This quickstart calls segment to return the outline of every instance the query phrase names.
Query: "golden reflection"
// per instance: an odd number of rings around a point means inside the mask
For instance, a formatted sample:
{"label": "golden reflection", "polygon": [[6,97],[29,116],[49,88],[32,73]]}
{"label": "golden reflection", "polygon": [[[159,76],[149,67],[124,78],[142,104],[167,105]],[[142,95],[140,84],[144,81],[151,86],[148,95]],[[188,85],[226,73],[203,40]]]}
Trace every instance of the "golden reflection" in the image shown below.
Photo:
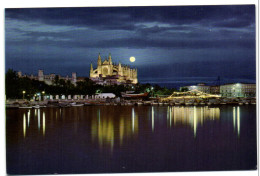
{"label": "golden reflection", "polygon": [[238,138],[240,134],[240,108],[238,105],[237,110],[237,128]]}
{"label": "golden reflection", "polygon": [[43,112],[43,123],[42,121],[43,125],[43,136],[45,136],[45,112]]}
{"label": "golden reflection", "polygon": [[233,128],[235,131],[236,123],[236,109],[237,108],[233,107]]}
{"label": "golden reflection", "polygon": [[38,109],[38,130],[40,130],[40,109]]}
{"label": "golden reflection", "polygon": [[196,137],[197,125],[197,113],[196,109],[197,111],[196,106],[194,106],[194,114],[193,119],[194,133],[194,137]]}
{"label": "golden reflection", "polygon": [[135,115],[134,108],[132,108],[132,132],[134,132],[134,128],[135,120]]}
{"label": "golden reflection", "polygon": [[196,137],[198,126],[202,126],[205,120],[219,120],[220,116],[220,110],[218,107],[210,108],[206,106],[204,107],[198,107],[194,106],[193,108],[191,107],[171,107],[168,112],[169,114],[169,122],[170,126],[173,119],[174,123],[174,126],[183,125],[188,125],[193,129],[194,137]]}
{"label": "golden reflection", "polygon": [[154,107],[152,105],[152,113],[151,111],[152,115],[152,131],[154,131]]}
{"label": "golden reflection", "polygon": [[114,113],[106,109],[97,109],[96,115],[97,114],[96,118],[93,118],[91,124],[91,133],[93,143],[96,139],[98,142],[98,144],[101,149],[104,149],[109,148],[112,152],[115,145],[116,144],[122,145],[125,138],[128,138],[137,134],[138,132],[138,115],[134,108],[133,107],[127,116],[123,113],[124,115],[118,114],[118,116],[115,116]]}
{"label": "golden reflection", "polygon": [[124,118],[120,118],[119,127],[119,132],[120,146],[122,145],[124,133],[125,130],[124,125]]}
{"label": "golden reflection", "polygon": [[239,138],[240,134],[240,108],[238,105],[237,107],[233,107],[233,129],[235,132],[237,128],[237,134]]}
{"label": "golden reflection", "polygon": [[134,133],[138,131],[138,117],[136,113],[135,112],[134,108],[132,108],[132,133]]}
{"label": "golden reflection", "polygon": [[26,133],[26,116],[24,112],[23,119],[23,133],[25,139]]}
{"label": "golden reflection", "polygon": [[28,123],[28,127],[29,127],[30,119],[30,110],[29,110],[27,115],[28,121],[27,119]]}

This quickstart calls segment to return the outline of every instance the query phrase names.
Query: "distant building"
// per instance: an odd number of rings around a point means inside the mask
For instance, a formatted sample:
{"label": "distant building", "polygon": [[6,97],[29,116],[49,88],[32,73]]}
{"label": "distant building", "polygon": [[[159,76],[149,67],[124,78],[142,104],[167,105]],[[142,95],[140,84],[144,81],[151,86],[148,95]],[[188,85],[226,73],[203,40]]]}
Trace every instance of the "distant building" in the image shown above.
{"label": "distant building", "polygon": [[210,86],[205,85],[204,83],[200,83],[200,84],[188,86],[183,87],[186,88],[190,91],[192,90],[196,90],[207,93],[212,93],[210,91],[210,89],[211,91]]}
{"label": "distant building", "polygon": [[123,65],[122,66],[120,62],[118,65],[113,64],[112,61],[111,54],[109,54],[109,56],[108,60],[106,59],[102,62],[100,54],[99,54],[97,62],[97,68],[95,69],[94,70],[92,65],[91,63],[90,72],[90,79],[94,81],[96,84],[105,85],[115,85],[126,84],[136,84],[138,83],[137,74],[137,69],[132,69],[128,66]]}
{"label": "distant building", "polygon": [[183,88],[181,89],[186,88],[190,91],[191,90],[196,90],[201,91],[207,93],[219,95],[219,94],[223,97],[255,97],[256,95],[256,84],[237,83],[230,83],[232,84],[228,84],[217,86],[218,85],[212,86],[208,86],[204,84],[193,85],[189,86],[181,87]]}
{"label": "distant building", "polygon": [[[31,75],[27,76],[29,75],[22,75],[22,73],[20,70],[18,73],[18,77],[28,77],[28,78],[36,80],[45,82],[46,84],[50,85],[54,84],[56,74],[54,74],[44,75],[44,74],[43,70],[38,70],[38,76]],[[72,84],[76,85],[77,79],[75,71],[74,73],[73,71],[72,76],[71,78],[67,77],[69,76],[63,77],[59,75],[56,75],[60,78],[58,79],[62,79],[66,81],[70,81]]]}
{"label": "distant building", "polygon": [[115,94],[111,93],[101,93],[97,95],[96,98],[114,98],[117,96]]}
{"label": "distant building", "polygon": [[220,93],[222,97],[256,97],[256,84],[252,84],[238,83],[231,83],[233,84],[229,84],[221,85],[220,88]]}

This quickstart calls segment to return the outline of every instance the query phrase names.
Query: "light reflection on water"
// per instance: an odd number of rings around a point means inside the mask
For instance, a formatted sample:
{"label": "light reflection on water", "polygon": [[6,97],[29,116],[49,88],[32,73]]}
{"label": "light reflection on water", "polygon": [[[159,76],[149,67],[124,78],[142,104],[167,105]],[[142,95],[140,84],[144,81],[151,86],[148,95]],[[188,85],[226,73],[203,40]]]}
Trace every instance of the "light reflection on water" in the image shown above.
{"label": "light reflection on water", "polygon": [[[118,138],[120,146],[123,144],[124,138],[128,138],[134,135],[138,135],[139,124],[138,113],[133,106],[130,114],[118,114],[119,118],[117,119],[114,117],[105,113],[103,115],[99,107],[96,111],[96,118],[94,117],[91,118],[91,134],[93,142],[98,141],[99,147],[101,148],[109,146],[111,150],[113,149],[115,142]],[[206,107],[208,106],[201,107],[193,106],[195,107],[173,106],[169,106],[163,110],[167,111],[166,113],[166,117],[161,117],[161,113],[163,114],[164,112],[159,111],[159,107],[150,106],[151,118],[148,112],[146,119],[152,119],[145,122],[151,121],[151,131],[153,132],[157,130],[156,124],[161,122],[165,120],[168,128],[175,128],[181,126],[193,129],[193,135],[196,139],[198,128],[203,128],[203,124],[207,121],[219,121],[221,112],[219,107]],[[39,132],[42,127],[42,135],[45,136],[45,134],[48,129],[46,121],[51,120],[51,125],[53,122],[53,111],[47,114],[39,109],[34,111],[37,118]],[[233,108],[232,114],[233,120],[233,128],[239,138],[240,133],[240,108],[241,107],[237,106]],[[31,110],[29,110],[23,114],[23,133],[25,139],[26,133],[27,128],[30,128],[30,116]],[[74,130],[76,134],[80,119],[78,109],[73,109],[75,110],[70,111],[70,115],[74,117],[73,121],[74,125]],[[62,118],[62,109],[54,109],[55,113],[56,123],[58,118]]]}
{"label": "light reflection on water", "polygon": [[[80,171],[99,172],[101,168],[107,168],[107,172],[112,172],[109,168],[113,167],[115,173],[122,162],[128,171],[144,171],[148,168],[154,171],[202,170],[205,169],[216,170],[224,168],[229,169],[250,168],[255,162],[254,158],[255,148],[255,106],[220,106],[216,107],[200,106],[124,106],[120,107],[116,106],[90,106],[86,107],[54,108],[7,110],[7,149],[8,163],[14,173],[22,174],[33,168],[28,166],[35,165],[35,173],[43,166],[41,173],[45,173],[46,168],[51,173],[56,173],[56,167],[63,173]],[[199,159],[201,164],[194,165]],[[169,165],[164,163],[174,163],[174,165]],[[74,166],[68,171],[70,165]],[[49,165],[43,165],[48,161]],[[233,163],[228,165],[224,163]],[[24,172],[16,171],[18,169]],[[106,163],[114,163],[109,165]]]}
{"label": "light reflection on water", "polygon": [[23,134],[25,138],[26,135],[26,116],[24,112],[23,119]]}
{"label": "light reflection on water", "polygon": [[172,120],[173,122],[173,126],[177,126],[180,124],[187,126],[188,127],[189,126],[194,129],[193,130],[194,137],[196,137],[196,134],[198,126],[203,126],[204,121],[209,120],[213,121],[216,120],[216,121],[219,120],[220,116],[220,108],[218,107],[214,107],[210,108],[206,106],[204,107],[199,107],[193,106],[195,107],[168,107],[167,117],[169,117],[168,122],[170,127],[172,127]]}

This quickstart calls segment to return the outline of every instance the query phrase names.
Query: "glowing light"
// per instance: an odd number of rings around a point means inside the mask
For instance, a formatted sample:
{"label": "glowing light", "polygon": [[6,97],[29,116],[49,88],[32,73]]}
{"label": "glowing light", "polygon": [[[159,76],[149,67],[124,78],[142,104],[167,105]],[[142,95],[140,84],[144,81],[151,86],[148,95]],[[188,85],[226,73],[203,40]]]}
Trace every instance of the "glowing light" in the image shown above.
{"label": "glowing light", "polygon": [[171,124],[172,114],[172,106],[170,109],[170,118],[169,116],[170,120],[170,126],[171,128]]}
{"label": "glowing light", "polygon": [[133,57],[130,57],[130,62],[135,62],[135,57],[131,56]]}
{"label": "glowing light", "polygon": [[235,131],[236,119],[236,109],[237,108],[233,107],[233,128]]}
{"label": "glowing light", "polygon": [[27,116],[28,120],[28,126],[29,128],[30,118],[30,110],[29,110],[27,115],[29,116]]}
{"label": "glowing light", "polygon": [[45,112],[43,112],[43,136],[45,136]]}
{"label": "glowing light", "polygon": [[194,89],[186,92],[173,92],[169,97],[163,98],[161,99],[164,100],[180,99],[184,99],[187,98],[185,99],[196,98],[217,98],[222,97],[218,95],[208,94],[204,92],[199,91],[195,89]]}
{"label": "glowing light", "polygon": [[134,108],[132,108],[132,132],[134,132],[134,128],[135,124],[134,125],[135,121],[135,115]]}
{"label": "glowing light", "polygon": [[40,130],[40,109],[38,109],[38,130]]}
{"label": "glowing light", "polygon": [[194,107],[194,137],[196,137],[197,125],[197,110],[195,105]]}
{"label": "glowing light", "polygon": [[152,105],[152,131],[154,131],[154,107]]}
{"label": "glowing light", "polygon": [[25,138],[26,135],[26,115],[24,113],[23,120],[23,132]]}
{"label": "glowing light", "polygon": [[238,105],[237,110],[237,126],[238,138],[240,134],[240,108]]}

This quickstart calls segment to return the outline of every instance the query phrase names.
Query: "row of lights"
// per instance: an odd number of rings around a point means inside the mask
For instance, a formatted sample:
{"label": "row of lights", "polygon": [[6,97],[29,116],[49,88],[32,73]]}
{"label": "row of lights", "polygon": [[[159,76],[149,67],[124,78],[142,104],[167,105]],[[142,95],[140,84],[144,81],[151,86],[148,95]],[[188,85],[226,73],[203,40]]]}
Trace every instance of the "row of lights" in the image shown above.
{"label": "row of lights", "polygon": [[[34,94],[34,97],[42,95],[40,94],[42,93],[44,96],[45,92],[45,91],[41,91],[43,92],[39,93]],[[25,90],[22,91],[23,95],[23,100],[24,98],[24,96],[26,92]]]}

